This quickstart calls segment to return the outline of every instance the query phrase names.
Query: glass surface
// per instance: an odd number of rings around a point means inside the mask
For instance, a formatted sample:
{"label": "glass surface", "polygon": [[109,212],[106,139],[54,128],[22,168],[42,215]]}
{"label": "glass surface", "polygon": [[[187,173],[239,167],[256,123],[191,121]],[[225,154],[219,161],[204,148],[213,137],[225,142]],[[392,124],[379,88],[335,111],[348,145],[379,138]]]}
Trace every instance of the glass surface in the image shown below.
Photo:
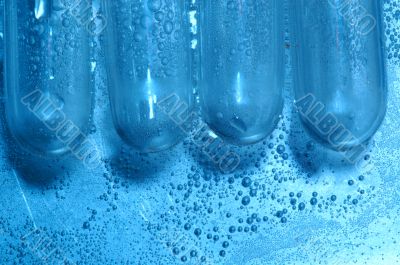
{"label": "glass surface", "polygon": [[332,0],[300,0],[292,1],[291,14],[295,54],[294,55],[294,67],[296,103],[304,124],[314,137],[331,148],[341,150],[354,147],[364,143],[372,137],[382,122],[385,115],[387,102],[387,92],[385,59],[382,20],[382,1],[366,0],[336,1]]}
{"label": "glass surface", "polygon": [[202,69],[201,86],[199,91],[203,117],[213,131],[225,140],[233,144],[242,145],[256,143],[270,134],[275,127],[282,109],[282,92],[284,73],[283,61],[284,57],[284,45],[283,38],[284,28],[281,14],[283,1],[275,0],[252,0],[248,1],[234,0],[219,0],[217,1],[202,1],[200,5],[201,23]]}
{"label": "glass surface", "polygon": [[22,148],[40,154],[61,154],[71,148],[70,143],[79,132],[86,132],[92,109],[91,103],[92,93],[90,83],[89,42],[87,30],[69,15],[64,4],[71,4],[73,1],[17,0],[5,1],[5,80],[6,92],[5,99],[7,120],[10,131]]}
{"label": "glass surface", "polygon": [[106,55],[109,84],[108,82],[114,124],[119,134],[125,142],[142,152],[154,152],[169,148],[183,139],[184,135],[178,124],[158,104],[167,99],[174,97],[180,102],[185,103],[188,111],[192,105],[192,96],[189,55],[190,45],[188,35],[189,23],[186,2],[182,0],[164,1],[156,0],[110,1],[103,1],[108,20],[106,42],[107,50]]}

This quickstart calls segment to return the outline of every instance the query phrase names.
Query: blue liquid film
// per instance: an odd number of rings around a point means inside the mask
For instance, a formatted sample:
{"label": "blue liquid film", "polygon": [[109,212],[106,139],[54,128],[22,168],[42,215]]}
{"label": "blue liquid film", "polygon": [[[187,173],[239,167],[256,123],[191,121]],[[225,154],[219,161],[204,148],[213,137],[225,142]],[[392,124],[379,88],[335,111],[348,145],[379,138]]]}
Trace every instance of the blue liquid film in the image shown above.
{"label": "blue liquid film", "polygon": [[382,1],[366,0],[349,1],[317,0],[296,0],[291,3],[291,14],[293,35],[295,88],[296,98],[302,120],[305,126],[314,138],[331,148],[337,150],[344,150],[358,146],[369,140],[376,132],[383,120],[386,112],[387,96],[385,57],[381,15],[382,11]]}
{"label": "blue liquid film", "polygon": [[284,73],[284,55],[282,13],[282,0],[252,0],[248,1],[234,0],[228,1],[202,1],[201,8],[202,73],[200,93],[203,118],[214,132],[228,142],[238,145],[253,144],[263,139],[271,133],[275,128],[282,110],[282,92]]}
{"label": "blue liquid film", "polygon": [[69,140],[73,140],[72,130],[69,135],[62,135],[66,130],[59,130],[64,122],[69,121],[75,133],[87,131],[91,114],[92,104],[92,90],[90,84],[89,41],[87,30],[73,19],[63,4],[72,4],[72,1],[20,0],[5,1],[5,37],[6,113],[9,129],[21,147],[32,152],[45,155],[66,153],[69,149]]}
{"label": "blue liquid film", "polygon": [[108,21],[106,42],[107,50],[106,57],[108,69],[109,89],[114,124],[118,133],[125,142],[141,152],[155,152],[170,148],[183,139],[184,133],[169,115],[158,104],[162,101],[173,96],[186,105],[188,110],[192,107],[192,96],[189,55],[190,45],[188,32],[189,26],[186,2],[181,0],[165,1],[158,0],[132,1],[110,0],[104,2]]}

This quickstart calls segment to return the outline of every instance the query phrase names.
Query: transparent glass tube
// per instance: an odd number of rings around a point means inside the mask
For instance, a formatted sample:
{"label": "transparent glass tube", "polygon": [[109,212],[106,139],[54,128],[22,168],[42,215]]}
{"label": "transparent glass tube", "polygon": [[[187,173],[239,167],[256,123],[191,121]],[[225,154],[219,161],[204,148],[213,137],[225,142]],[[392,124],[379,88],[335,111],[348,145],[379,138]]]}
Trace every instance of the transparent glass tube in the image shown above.
{"label": "transparent glass tube", "polygon": [[200,94],[202,113],[204,119],[213,131],[225,140],[233,144],[242,145],[256,143],[270,134],[275,128],[282,110],[282,95],[284,72],[284,27],[282,17],[283,0],[218,0],[218,1],[201,1],[201,44],[202,72]]}
{"label": "transparent glass tube", "polygon": [[344,150],[358,146],[364,143],[373,136],[382,122],[385,115],[387,102],[387,92],[385,58],[382,22],[382,1],[368,0],[291,0],[292,35],[294,54],[294,68],[296,104],[304,125],[313,137],[332,149]]}
{"label": "transparent glass tube", "polygon": [[160,102],[174,95],[179,101],[190,109],[192,105],[192,96],[189,55],[190,46],[188,31],[189,27],[187,1],[181,0],[162,1],[158,0],[133,0],[129,1],[117,0],[108,0],[103,2],[107,15],[106,55],[109,91],[114,124],[118,133],[125,142],[141,152],[155,152],[170,148],[183,139],[184,134],[172,117],[159,106]]}
{"label": "transparent glass tube", "polygon": [[32,0],[10,0],[5,2],[5,100],[7,121],[10,131],[22,148],[42,155],[59,154],[65,153],[71,148],[70,144],[78,132],[84,132],[88,129],[92,106],[92,92],[90,82],[89,42],[87,29],[76,21],[65,5],[72,4],[72,0],[57,1]]}

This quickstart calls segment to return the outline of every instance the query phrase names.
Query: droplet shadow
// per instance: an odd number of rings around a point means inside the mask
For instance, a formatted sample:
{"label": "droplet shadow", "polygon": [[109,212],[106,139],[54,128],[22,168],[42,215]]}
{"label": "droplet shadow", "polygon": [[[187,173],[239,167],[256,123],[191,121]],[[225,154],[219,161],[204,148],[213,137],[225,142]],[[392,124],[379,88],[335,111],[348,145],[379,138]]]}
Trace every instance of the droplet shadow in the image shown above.
{"label": "droplet shadow", "polygon": [[354,161],[344,152],[340,152],[332,150],[313,138],[307,130],[296,113],[293,113],[290,127],[289,145],[294,155],[293,159],[302,170],[312,176],[313,175],[318,173],[321,168],[326,167],[334,168],[337,171],[353,170],[361,165],[365,154],[370,150],[368,142],[365,146],[365,153],[361,155]]}
{"label": "droplet shadow", "polygon": [[109,160],[110,171],[112,175],[117,175],[120,177],[132,180],[136,182],[145,182],[146,180],[153,179],[160,177],[162,174],[169,166],[177,155],[176,149],[179,148],[176,146],[168,150],[155,153],[141,153],[128,146],[121,141],[113,150]]}
{"label": "droplet shadow", "polygon": [[258,161],[257,158],[260,157],[256,155],[257,152],[261,153],[266,147],[265,146],[268,139],[254,145],[244,146],[235,146],[225,142],[221,138],[216,135],[207,127],[201,135],[201,137],[191,135],[186,139],[185,143],[190,155],[196,162],[198,166],[202,168],[205,172],[214,172],[215,174],[226,175],[238,173],[247,170],[257,170],[256,165]]}

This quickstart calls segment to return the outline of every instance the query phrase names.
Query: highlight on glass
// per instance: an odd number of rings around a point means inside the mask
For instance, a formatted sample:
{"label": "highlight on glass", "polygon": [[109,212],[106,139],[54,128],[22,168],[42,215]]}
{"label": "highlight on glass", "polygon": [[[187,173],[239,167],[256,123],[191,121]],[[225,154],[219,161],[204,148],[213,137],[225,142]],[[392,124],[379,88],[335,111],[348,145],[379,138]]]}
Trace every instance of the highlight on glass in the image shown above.
{"label": "highlight on glass", "polygon": [[364,144],[374,135],[385,117],[387,105],[387,94],[384,35],[382,17],[382,9],[383,1],[364,0],[291,0],[291,8],[292,40],[295,83],[296,106],[300,114],[303,124],[313,137],[331,149],[340,151],[347,150]]}
{"label": "highlight on glass", "polygon": [[201,1],[200,6],[201,20],[201,55],[202,71],[201,82],[199,91],[203,118],[214,132],[227,142],[238,145],[252,144],[260,141],[269,135],[275,128],[280,117],[282,109],[282,94],[284,74],[284,46],[283,1],[279,0],[219,0],[217,1]]}
{"label": "highlight on glass", "polygon": [[161,108],[157,106],[159,102],[173,95],[186,103],[188,112],[193,104],[192,95],[189,52],[190,50],[188,8],[189,1],[179,0],[164,1],[158,0],[133,0],[129,1],[119,0],[108,0],[103,3],[108,21],[105,41],[109,91],[114,124],[117,131],[124,141],[141,152],[155,152],[167,149],[184,139],[184,134],[177,123]]}

